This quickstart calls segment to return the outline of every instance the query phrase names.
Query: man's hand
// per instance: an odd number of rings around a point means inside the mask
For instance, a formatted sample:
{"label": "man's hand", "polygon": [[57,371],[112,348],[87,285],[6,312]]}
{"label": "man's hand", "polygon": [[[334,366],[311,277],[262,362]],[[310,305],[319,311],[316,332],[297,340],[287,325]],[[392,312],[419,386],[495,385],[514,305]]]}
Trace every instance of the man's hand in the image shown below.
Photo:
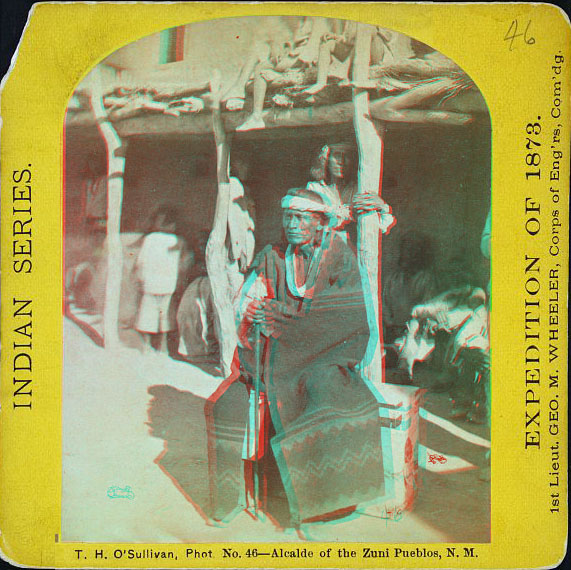
{"label": "man's hand", "polygon": [[220,110],[220,103],[222,96],[223,89],[222,88],[222,83],[220,71],[218,69],[214,69],[209,82],[209,86],[210,90],[208,93],[204,94],[202,98],[210,109],[216,110]]}
{"label": "man's hand", "polygon": [[265,336],[279,335],[281,328],[291,319],[296,317],[296,312],[288,307],[285,303],[269,298],[261,300],[255,300],[247,306],[245,317],[246,321],[252,324],[261,326],[261,333]]}
{"label": "man's hand", "polygon": [[[260,71],[260,75],[261,75],[263,79],[270,83],[275,81],[281,77],[282,73],[279,72],[268,68],[269,69],[264,69]],[[287,69],[287,65],[284,69],[284,70]],[[275,66],[277,67],[280,65],[278,64]]]}
{"label": "man's hand", "polygon": [[259,325],[262,335],[269,337],[273,334],[275,326],[275,321],[271,304],[271,302],[268,298],[263,300],[255,300],[249,305],[246,311],[246,320],[255,325]]}
{"label": "man's hand", "polygon": [[264,308],[265,304],[265,300],[255,300],[247,306],[245,317],[249,323],[256,324],[263,324],[266,314]]}
{"label": "man's hand", "polygon": [[375,194],[364,193],[355,195],[352,202],[352,209],[358,213],[356,214],[362,214],[367,212],[376,211],[383,213],[390,213],[390,208],[386,202],[379,196]]}

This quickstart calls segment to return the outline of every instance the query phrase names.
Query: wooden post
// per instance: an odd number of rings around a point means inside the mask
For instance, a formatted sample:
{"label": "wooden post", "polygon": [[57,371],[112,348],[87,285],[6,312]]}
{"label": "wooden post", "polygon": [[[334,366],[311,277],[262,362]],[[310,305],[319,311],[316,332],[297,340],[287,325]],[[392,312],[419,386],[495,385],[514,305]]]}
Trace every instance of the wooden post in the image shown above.
{"label": "wooden post", "polygon": [[[374,27],[366,24],[358,23],[353,70],[353,81],[356,86],[353,91],[354,122],[359,158],[358,183],[358,193],[381,193],[384,136],[385,130],[384,125],[375,125],[370,116],[368,91],[357,86],[369,80],[370,46]],[[381,269],[381,234],[377,212],[367,213],[358,217],[358,260],[365,298],[370,335],[365,356],[361,364],[363,376],[377,386],[384,382],[381,289],[380,277]]]}
{"label": "wooden post", "polygon": [[120,138],[108,118],[103,103],[103,97],[102,78],[97,67],[92,71],[93,77],[90,101],[98,128],[106,144],[108,165],[107,174],[107,266],[103,328],[104,346],[110,348],[119,346],[119,312],[123,267],[123,254],[120,233],[123,193],[123,177],[124,173],[126,144]]}
{"label": "wooden post", "polygon": [[229,174],[230,144],[220,115],[219,99],[215,99],[212,111],[213,126],[217,153],[217,178],[218,184],[216,205],[213,226],[207,244],[205,259],[216,312],[215,319],[220,349],[220,357],[222,372],[226,378],[230,376],[232,362],[238,339],[233,307],[233,299],[243,281],[243,277],[239,272],[236,264],[229,263],[229,253],[227,245],[228,221],[231,200]]}

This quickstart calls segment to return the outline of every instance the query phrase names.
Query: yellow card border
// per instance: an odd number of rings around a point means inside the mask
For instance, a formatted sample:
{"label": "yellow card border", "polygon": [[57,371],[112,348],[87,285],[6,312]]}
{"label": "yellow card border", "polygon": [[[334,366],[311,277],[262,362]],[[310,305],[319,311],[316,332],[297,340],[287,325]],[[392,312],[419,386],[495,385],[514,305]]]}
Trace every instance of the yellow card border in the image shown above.
{"label": "yellow card border", "polygon": [[[566,380],[567,344],[566,297],[568,278],[568,236],[570,77],[570,24],[561,10],[549,4],[420,4],[402,3],[268,4],[181,3],[167,4],[36,4],[19,47],[17,62],[2,91],[2,347],[0,508],[1,547],[4,555],[20,564],[44,566],[145,567],[146,561],[91,558],[78,561],[75,549],[101,550],[128,549],[130,545],[54,543],[60,527],[61,473],[62,269],[62,144],[65,107],[76,85],[93,66],[121,46],[169,27],[218,18],[258,15],[314,15],[350,19],[395,29],[434,47],[458,63],[478,85],[489,106],[492,123],[493,300],[492,323],[492,543],[476,545],[417,545],[445,553],[447,547],[474,548],[475,556],[436,560],[422,557],[405,559],[408,567],[514,568],[554,566],[564,555],[567,532],[567,391]],[[553,66],[557,53],[566,59],[559,76],[563,92],[559,102],[561,130],[558,204],[554,202],[548,181],[525,180],[526,126],[541,115],[544,140],[542,161],[548,172],[554,164],[549,134],[559,121],[549,115],[554,107]],[[541,302],[541,383],[533,387],[540,402],[542,447],[525,446],[526,376],[525,301],[534,298]],[[14,327],[23,323],[14,314],[15,300],[33,299],[33,410],[13,409]],[[14,172],[20,173],[30,165],[33,219],[33,272],[15,273],[12,227]],[[225,545],[200,545],[204,550],[212,549],[218,557],[207,566],[262,567],[269,562],[243,555],[252,545],[234,543]],[[346,560],[318,554],[344,545],[306,544],[316,552],[312,564],[321,567],[370,567],[372,562],[361,557]],[[560,513],[550,513],[549,474],[554,466],[549,447],[557,439],[560,443]],[[534,45],[521,42],[510,52],[504,38],[512,21],[531,22]],[[179,554],[179,561],[160,561],[164,567],[204,566],[206,562],[185,559],[186,545],[135,545],[139,548],[168,548]],[[549,325],[550,271],[557,269],[559,325]],[[530,292],[525,256],[540,258],[539,293]],[[547,380],[559,369],[558,408],[549,410],[556,393]],[[555,216],[560,219],[558,255],[552,255]],[[222,546],[231,547],[244,556],[238,559],[219,557]],[[297,568],[300,559],[271,560],[271,565]],[[549,342],[558,345],[559,359],[549,364]],[[402,559],[384,558],[382,566],[402,567]],[[541,229],[533,236],[529,230],[535,216]],[[548,426],[558,424],[558,435],[550,435]],[[533,203],[541,204],[540,212],[533,211]],[[345,547],[358,550],[358,545],[349,543]]]}

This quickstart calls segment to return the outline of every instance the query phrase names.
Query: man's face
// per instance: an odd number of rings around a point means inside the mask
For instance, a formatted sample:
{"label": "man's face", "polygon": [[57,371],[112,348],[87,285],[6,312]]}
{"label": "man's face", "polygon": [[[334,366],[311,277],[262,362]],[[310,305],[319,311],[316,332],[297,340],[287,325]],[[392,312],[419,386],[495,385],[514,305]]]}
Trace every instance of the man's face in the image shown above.
{"label": "man's face", "polygon": [[329,176],[333,179],[345,178],[348,165],[348,157],[346,153],[342,150],[337,150],[333,149],[330,154],[328,161]]}
{"label": "man's face", "polygon": [[290,244],[295,246],[315,243],[323,227],[320,214],[291,209],[286,209],[283,213],[282,221],[287,240]]}

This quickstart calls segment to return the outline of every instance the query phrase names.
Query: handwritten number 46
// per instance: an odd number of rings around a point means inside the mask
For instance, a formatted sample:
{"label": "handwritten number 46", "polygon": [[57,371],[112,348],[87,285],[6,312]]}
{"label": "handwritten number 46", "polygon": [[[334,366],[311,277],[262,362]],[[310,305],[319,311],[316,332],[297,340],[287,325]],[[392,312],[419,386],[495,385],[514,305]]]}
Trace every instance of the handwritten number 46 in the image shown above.
{"label": "handwritten number 46", "polygon": [[523,37],[524,42],[529,45],[535,44],[535,38],[528,35],[529,27],[530,29],[531,20],[529,20],[525,29],[524,32],[518,33],[518,20],[513,20],[504,38],[504,41],[510,41],[509,50],[512,51],[513,49],[514,42],[516,38]]}

